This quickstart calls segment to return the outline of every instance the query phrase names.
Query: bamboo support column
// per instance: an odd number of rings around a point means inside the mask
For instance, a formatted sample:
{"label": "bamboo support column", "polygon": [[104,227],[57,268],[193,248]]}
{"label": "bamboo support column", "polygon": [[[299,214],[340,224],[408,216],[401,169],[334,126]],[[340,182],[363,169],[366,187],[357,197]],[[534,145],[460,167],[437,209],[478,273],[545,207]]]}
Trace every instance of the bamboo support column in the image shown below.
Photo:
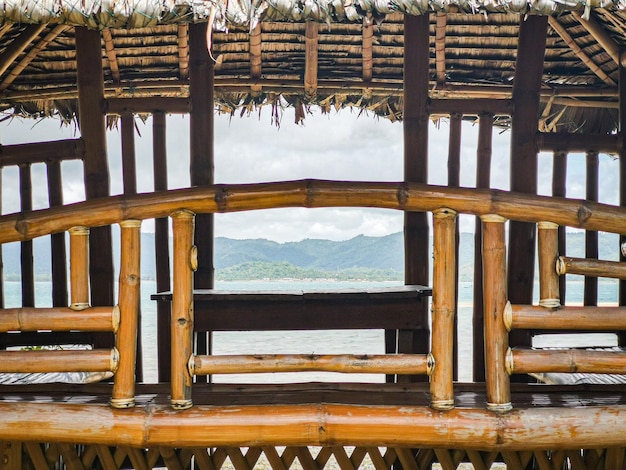
{"label": "bamboo support column", "polygon": [[[552,197],[566,197],[567,154],[565,151],[555,151],[553,154],[553,169],[552,192]],[[566,254],[566,227],[562,226],[559,226],[558,231],[558,252],[562,254]],[[566,280],[565,276],[559,276],[559,297],[565,304],[566,288]]]}
{"label": "bamboo support column", "polygon": [[[20,242],[21,281],[22,307],[35,307],[34,281],[33,246],[32,239]],[[21,212],[28,212],[32,211],[32,189],[31,168],[31,164],[21,164],[19,168],[20,194],[21,208]]]}
{"label": "bamboo support column", "polygon": [[135,382],[139,321],[140,289],[140,233],[141,221],[135,220],[128,220],[120,223],[121,233],[121,253],[119,287],[119,297],[120,323],[116,338],[116,346],[119,353],[119,365],[115,375],[111,404],[115,408],[127,408],[135,406]]}
{"label": "bamboo support column", "polygon": [[[461,147],[462,125],[462,114],[455,113],[450,115],[450,125],[448,155],[448,187],[460,187],[460,169]],[[459,349],[458,332],[458,314],[457,310],[458,298],[458,277],[454,282],[455,298],[454,327],[454,357],[457,358]],[[458,224],[456,224],[455,231],[455,270],[458,274],[459,245],[460,237]],[[458,380],[458,360],[454,362],[454,378]],[[445,26],[445,15],[444,17],[444,28]],[[438,22],[440,17],[438,16]]]}
{"label": "bamboo support column", "polygon": [[559,276],[556,269],[558,256],[558,225],[551,222],[538,222],[538,229],[539,270],[539,287],[540,291],[539,300],[539,305],[548,308],[555,308],[561,305],[559,294]]}
{"label": "bamboo support column", "polygon": [[432,323],[432,354],[435,364],[431,377],[430,391],[431,395],[431,407],[442,410],[454,408],[453,374],[454,370],[454,329],[456,302],[456,243],[455,239],[456,229],[456,212],[449,209],[440,209],[433,212],[434,263],[433,272]]}
{"label": "bamboo support column", "polygon": [[[619,202],[621,206],[626,206],[626,111],[626,68],[624,64],[626,63],[626,51],[621,51],[619,64],[619,81],[618,85],[619,95],[619,129],[621,143],[619,153],[620,193]],[[619,305],[623,306],[626,305],[626,280],[619,281]],[[626,333],[623,332],[617,335],[619,343],[622,347],[626,342]],[[620,248],[626,244],[626,234],[622,234],[619,241]],[[626,253],[620,249],[620,262],[626,262]]]}
{"label": "bamboo support column", "polygon": [[[474,278],[473,307],[473,380],[477,382],[485,382],[484,334],[483,275],[482,266],[482,225],[479,217],[476,217],[475,226]],[[493,124],[494,120],[492,113],[484,113],[479,116],[477,159],[476,187],[486,189],[490,187],[492,149]]]}
{"label": "bamboo support column", "polygon": [[[418,16],[404,15],[404,109],[403,124],[404,146],[404,181],[409,182],[427,183],[428,170],[428,137],[429,115],[427,107],[429,86],[429,14],[425,14]],[[427,214],[423,212],[405,212],[404,223],[405,253],[405,284],[427,285],[429,281],[429,231]],[[429,348],[429,333],[426,329],[413,333],[401,330],[398,339],[398,352],[427,353]],[[421,320],[428,317],[427,303],[415,313]]]}
{"label": "bamboo support column", "polygon": [[74,227],[69,230],[70,238],[70,308],[77,310],[82,310],[90,307],[89,298],[89,228],[85,227]]}
{"label": "bamboo support column", "polygon": [[[599,165],[598,152],[590,151],[586,155],[586,200],[597,202],[599,194],[598,182],[599,170]],[[586,276],[584,280],[584,305],[596,306],[598,299],[598,278]],[[598,259],[599,250],[598,247],[598,231],[585,230],[585,258],[592,259]]]}
{"label": "bamboo support column", "polygon": [[193,353],[193,323],[194,319],[193,304],[193,273],[197,266],[196,250],[193,244],[194,230],[194,214],[185,210],[172,213],[173,229],[173,286],[171,320],[172,341],[171,350],[171,406],[175,409],[186,409],[192,406],[191,392],[192,378],[189,371],[188,365]]}
{"label": "bamboo support column", "polygon": [[511,409],[510,390],[510,382],[506,367],[506,358],[508,346],[508,335],[504,321],[504,312],[507,301],[507,283],[505,233],[505,219],[496,215],[487,215],[482,217],[483,227],[483,272],[485,339],[486,384],[487,408],[494,411],[507,411]]}

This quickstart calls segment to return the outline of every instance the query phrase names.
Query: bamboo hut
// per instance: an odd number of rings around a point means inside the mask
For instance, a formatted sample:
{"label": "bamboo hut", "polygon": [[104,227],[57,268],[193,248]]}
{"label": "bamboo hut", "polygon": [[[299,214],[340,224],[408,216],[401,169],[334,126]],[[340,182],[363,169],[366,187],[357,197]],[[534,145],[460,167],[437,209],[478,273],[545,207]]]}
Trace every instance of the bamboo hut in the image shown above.
{"label": "bamboo hut", "polygon": [[[84,1],[5,1],[0,10],[0,106],[7,116],[50,117],[78,123],[79,135],[74,139],[0,146],[0,167],[19,167],[21,211],[0,216],[0,243],[21,242],[21,307],[0,309],[0,373],[98,373],[99,383],[0,385],[0,469],[185,468],[250,470],[262,460],[274,469],[321,470],[333,460],[343,470],[369,465],[378,470],[431,468],[435,463],[448,470],[469,462],[478,470],[503,463],[510,469],[626,469],[626,384],[553,385],[530,383],[529,374],[590,374],[603,377],[626,374],[626,301],[624,252],[616,262],[598,260],[598,231],[626,235],[626,186],[620,187],[620,206],[598,203],[598,153],[626,155],[622,126],[626,119],[626,7],[622,2],[356,1]],[[345,207],[389,208],[404,212],[405,288],[368,292],[330,292],[296,295],[222,292],[213,288],[213,214],[281,207]],[[404,181],[380,182],[306,180],[245,185],[215,185],[213,173],[214,114],[267,107],[273,115],[291,106],[300,120],[308,107],[363,109],[404,124]],[[385,354],[368,356],[280,354],[223,356],[211,355],[210,331],[384,328]],[[460,213],[476,216],[473,382],[455,382],[456,353],[457,220]],[[144,383],[140,347],[140,229],[143,221],[155,219],[158,320],[158,384]],[[336,383],[224,385],[210,383],[212,374],[314,371],[386,374],[385,384]],[[190,187],[169,191],[164,137],[168,114],[190,115]],[[449,185],[433,187],[427,179],[428,122],[441,117],[450,118]],[[154,192],[137,194],[134,115],[151,115],[154,129]],[[610,331],[619,346],[609,349],[533,349],[533,336],[540,332]],[[51,234],[53,308],[35,308],[32,240]],[[511,191],[490,188],[491,139],[497,125],[511,129]],[[476,188],[459,188],[460,127],[463,119],[479,123]],[[122,132],[124,195],[110,196],[105,132],[114,120]],[[83,166],[86,201],[64,205],[61,162],[77,159]],[[587,155],[586,199],[565,198],[568,153]],[[31,165],[46,164],[50,208],[32,210]],[[537,196],[537,154],[553,152],[553,195]],[[597,277],[620,278],[620,307],[597,306]],[[586,276],[585,306],[564,305],[565,274]],[[567,226],[587,231],[586,257],[566,257],[564,234]],[[114,279],[112,241],[113,225],[119,225],[121,251],[119,279]],[[38,345],[85,344],[88,350],[48,350]],[[539,301],[532,303],[536,255],[538,259]],[[430,261],[428,241],[432,229],[434,260]],[[626,180],[624,158],[620,159],[620,181]],[[174,248],[167,246],[170,223]]]}

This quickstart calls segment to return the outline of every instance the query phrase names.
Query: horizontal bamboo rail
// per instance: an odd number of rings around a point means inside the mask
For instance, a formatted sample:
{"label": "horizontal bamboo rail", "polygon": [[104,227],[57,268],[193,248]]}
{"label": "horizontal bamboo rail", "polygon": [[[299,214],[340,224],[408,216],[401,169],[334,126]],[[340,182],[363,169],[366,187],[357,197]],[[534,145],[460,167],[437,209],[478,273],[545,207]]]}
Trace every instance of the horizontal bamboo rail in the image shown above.
{"label": "horizontal bamboo rail", "polygon": [[91,227],[114,224],[127,219],[139,220],[166,217],[178,210],[187,210],[197,213],[215,213],[293,207],[372,207],[410,211],[431,212],[441,207],[447,207],[459,213],[478,215],[497,214],[507,219],[530,222],[547,221],[566,226],[617,233],[626,232],[626,208],[571,199],[539,196],[495,190],[452,188],[414,183],[325,181],[320,180],[301,180],[288,182],[232,185],[215,185],[126,196],[116,196],[31,212],[27,214],[18,213],[0,217],[0,243],[26,240],[82,225]]}
{"label": "horizontal bamboo rail", "polygon": [[396,354],[392,355],[216,355],[210,356],[200,355],[191,357],[189,363],[190,375],[230,374],[249,373],[323,372],[353,373],[420,375],[431,374],[434,364],[431,357],[426,355]]}
{"label": "horizontal bamboo rail", "polygon": [[562,256],[558,258],[556,268],[559,275],[570,274],[586,275],[587,276],[626,279],[626,263],[602,260],[588,259],[565,257]]}
{"label": "horizontal bamboo rail", "polygon": [[0,373],[39,373],[62,372],[114,372],[117,368],[119,361],[119,356],[116,349],[106,350],[96,349],[92,350],[38,350],[0,351]]}
{"label": "horizontal bamboo rail", "polygon": [[508,303],[503,316],[507,330],[518,329],[561,330],[574,331],[578,330],[589,331],[607,331],[626,330],[626,307],[562,307],[554,309],[547,309],[542,307],[529,305],[512,305]]}
{"label": "horizontal bamboo rail", "polygon": [[581,350],[575,349],[553,350],[522,350],[510,349],[507,354],[507,370],[509,374],[518,373],[548,373],[552,372],[575,373],[626,374],[626,352],[616,351]]}
{"label": "horizontal bamboo rail", "polygon": [[552,407],[515,410],[500,415],[483,409],[455,409],[443,412],[426,407],[379,405],[375,406],[316,403],[311,404],[238,406],[221,407],[198,405],[181,413],[173,413],[169,406],[154,404],[150,406],[119,410],[104,405],[59,403],[52,407],[47,403],[0,403],[0,441],[59,442],[131,446],[143,448],[161,446],[183,448],[295,445],[332,446],[343,443],[359,446],[402,446],[418,448],[459,448],[477,450],[518,450],[622,447],[626,445],[626,405],[566,408]]}
{"label": "horizontal bamboo rail", "polygon": [[0,310],[0,333],[5,333],[11,331],[35,331],[39,330],[62,331],[109,331],[116,332],[120,321],[120,313],[118,307],[93,307],[80,311],[65,307],[67,308],[12,308]]}

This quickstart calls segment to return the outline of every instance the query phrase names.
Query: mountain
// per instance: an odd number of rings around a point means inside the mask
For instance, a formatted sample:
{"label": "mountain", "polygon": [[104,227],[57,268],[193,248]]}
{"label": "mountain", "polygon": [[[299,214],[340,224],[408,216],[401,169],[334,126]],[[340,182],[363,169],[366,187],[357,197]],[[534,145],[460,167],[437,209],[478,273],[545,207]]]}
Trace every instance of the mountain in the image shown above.
{"label": "mountain", "polygon": [[[215,265],[217,278],[233,279],[276,277],[318,278],[323,277],[344,277],[366,279],[374,275],[378,279],[401,279],[404,271],[404,240],[401,232],[381,237],[372,237],[361,235],[345,241],[335,241],[316,239],[306,239],[299,242],[280,243],[263,239],[238,240],[221,237],[215,238]],[[35,276],[42,280],[50,278],[50,245],[47,236],[33,240]],[[474,238],[473,233],[460,233],[459,272],[461,279],[469,280],[473,274]],[[10,243],[2,246],[5,280],[19,279],[20,243]],[[142,233],[142,277],[152,280],[155,276],[154,253],[154,233]],[[618,260],[618,235],[601,233],[599,237],[599,253],[601,259]],[[567,233],[567,256],[584,257],[585,236],[583,231]],[[113,231],[115,259],[120,259],[117,229]]]}

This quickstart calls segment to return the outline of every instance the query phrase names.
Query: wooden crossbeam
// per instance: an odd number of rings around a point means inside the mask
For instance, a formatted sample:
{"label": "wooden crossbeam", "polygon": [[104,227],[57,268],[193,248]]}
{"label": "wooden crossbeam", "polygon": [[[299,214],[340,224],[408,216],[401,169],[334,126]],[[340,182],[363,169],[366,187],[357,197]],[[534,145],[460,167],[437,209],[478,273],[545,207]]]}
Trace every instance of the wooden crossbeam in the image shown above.
{"label": "wooden crossbeam", "polygon": [[102,34],[104,41],[105,49],[107,57],[113,80],[117,84],[119,84],[121,79],[120,74],[119,67],[114,46],[113,39],[110,29],[103,29]]}
{"label": "wooden crossbeam", "polygon": [[305,40],[305,70],[304,79],[305,95],[308,97],[313,97],[317,94],[318,80],[318,23],[311,21],[306,21]]}
{"label": "wooden crossbeam", "polygon": [[437,84],[441,84],[445,83],[446,74],[445,67],[445,32],[447,21],[447,13],[438,12],[436,16],[435,43],[435,52],[436,70]]}
{"label": "wooden crossbeam", "polygon": [[46,24],[40,24],[38,25],[29,25],[24,30],[0,55],[0,75],[4,74],[6,71],[17,58],[34,40],[46,28]]}
{"label": "wooden crossbeam", "polygon": [[181,81],[187,81],[189,77],[189,33],[188,35],[189,28],[188,24],[179,24],[178,27],[178,36],[177,34],[178,48],[179,73]]}
{"label": "wooden crossbeam", "polygon": [[262,45],[261,34],[261,25],[260,23],[251,31],[249,40],[250,68],[250,77],[257,79],[261,77],[262,63],[262,59],[261,55],[262,51],[261,43]]}
{"label": "wooden crossbeam", "polygon": [[608,54],[616,64],[619,64],[620,56],[620,47],[602,26],[590,18],[588,19],[583,18],[578,12],[571,12],[571,15],[579,21],[579,22]]}
{"label": "wooden crossbeam", "polygon": [[548,19],[550,25],[570,48],[575,55],[594,73],[607,84],[611,86],[617,86],[616,82],[609,77],[578,45],[565,29],[559,22],[557,18],[549,16]]}
{"label": "wooden crossbeam", "polygon": [[44,49],[59,35],[70,27],[66,25],[58,25],[31,49],[30,49],[26,55],[10,72],[0,85],[0,91],[3,91],[7,89],[21,73],[37,56]]}
{"label": "wooden crossbeam", "polygon": [[369,18],[365,17],[363,20],[362,45],[362,58],[363,62],[362,69],[362,77],[364,82],[371,82],[373,74],[373,21]]}

